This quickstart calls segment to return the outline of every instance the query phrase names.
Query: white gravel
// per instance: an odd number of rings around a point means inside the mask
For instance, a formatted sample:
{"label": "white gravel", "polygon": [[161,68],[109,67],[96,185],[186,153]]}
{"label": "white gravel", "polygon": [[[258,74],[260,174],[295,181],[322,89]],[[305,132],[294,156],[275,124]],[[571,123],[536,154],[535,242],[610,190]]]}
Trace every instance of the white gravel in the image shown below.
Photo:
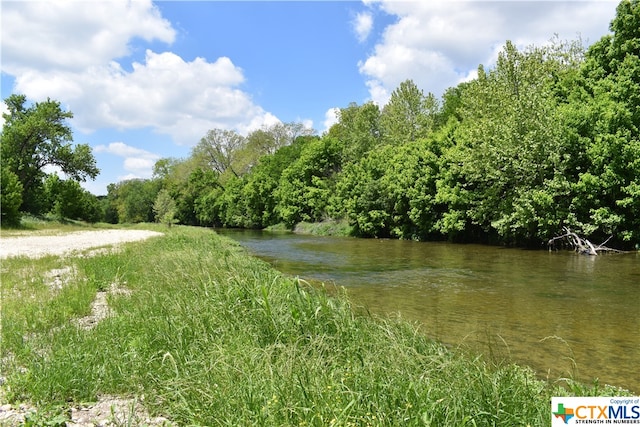
{"label": "white gravel", "polygon": [[37,236],[27,236],[0,238],[0,259],[9,257],[24,256],[35,258],[47,255],[64,255],[76,251],[80,251],[93,248],[113,245],[121,243],[143,240],[155,236],[159,236],[163,233],[145,230],[130,230],[114,229],[113,230],[79,231],[59,235]]}

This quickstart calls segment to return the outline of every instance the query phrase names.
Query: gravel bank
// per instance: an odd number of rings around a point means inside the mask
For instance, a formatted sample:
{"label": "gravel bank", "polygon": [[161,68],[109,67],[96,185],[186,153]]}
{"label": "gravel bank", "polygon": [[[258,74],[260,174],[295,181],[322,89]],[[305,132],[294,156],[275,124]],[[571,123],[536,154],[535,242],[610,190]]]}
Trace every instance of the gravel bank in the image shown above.
{"label": "gravel bank", "polygon": [[145,230],[128,230],[115,229],[111,230],[82,231],[50,236],[27,236],[0,238],[0,259],[9,257],[24,256],[35,258],[47,255],[64,255],[76,251],[80,251],[93,248],[146,239],[155,236],[159,236],[163,233]]}

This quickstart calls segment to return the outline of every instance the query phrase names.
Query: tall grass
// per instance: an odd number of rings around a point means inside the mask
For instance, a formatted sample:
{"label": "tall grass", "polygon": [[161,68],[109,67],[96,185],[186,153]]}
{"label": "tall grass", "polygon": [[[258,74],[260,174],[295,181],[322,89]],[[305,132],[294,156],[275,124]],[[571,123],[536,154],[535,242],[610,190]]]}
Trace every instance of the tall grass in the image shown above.
{"label": "tall grass", "polygon": [[[26,260],[18,258],[2,261],[2,368],[7,396],[14,401],[28,400],[39,405],[57,405],[94,400],[103,393],[138,397],[154,415],[163,415],[179,425],[235,426],[240,425],[394,426],[401,425],[471,425],[482,426],[549,425],[551,396],[572,391],[538,380],[532,371],[509,363],[495,363],[461,351],[451,351],[420,334],[414,326],[399,321],[376,318],[354,311],[345,295],[331,295],[298,279],[285,277],[261,261],[248,256],[237,244],[208,230],[174,226],[162,237],[127,245],[124,251],[87,258]],[[70,321],[89,312],[91,301],[98,290],[110,288],[113,283],[132,292],[109,294],[112,315],[86,331]],[[74,263],[76,276],[58,294],[49,290],[39,278],[46,270]],[[613,394],[612,390],[585,386],[580,392]]]}
{"label": "tall grass", "polygon": [[308,222],[301,222],[295,225],[294,232],[302,234],[309,234],[323,236],[348,236],[352,235],[353,229],[346,220],[336,220],[328,219],[320,222],[316,222],[312,223]]}
{"label": "tall grass", "polygon": [[20,223],[16,225],[8,225],[0,222],[0,234],[4,237],[9,237],[19,235],[38,234],[42,235],[53,234],[59,234],[67,232],[87,230],[96,228],[103,229],[116,227],[112,224],[104,223],[88,223],[84,221],[67,219],[61,220],[50,215],[40,216],[34,216],[26,213],[22,215]]}

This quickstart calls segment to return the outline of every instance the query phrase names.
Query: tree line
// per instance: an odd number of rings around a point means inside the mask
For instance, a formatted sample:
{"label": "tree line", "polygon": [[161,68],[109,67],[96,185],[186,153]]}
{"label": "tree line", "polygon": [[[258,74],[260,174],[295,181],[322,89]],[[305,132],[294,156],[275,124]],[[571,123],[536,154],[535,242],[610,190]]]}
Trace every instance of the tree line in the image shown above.
{"label": "tree line", "polygon": [[356,236],[430,240],[436,239],[538,247],[566,227],[597,240],[613,235],[618,245],[631,246],[640,242],[640,6],[639,0],[622,0],[610,25],[611,32],[585,50],[580,41],[567,42],[555,39],[546,45],[519,49],[507,41],[493,69],[478,68],[476,78],[448,89],[441,99],[425,93],[409,79],[398,86],[382,109],[372,102],[340,108],[337,123],[321,136],[297,123],[279,124],[242,136],[233,131],[216,129],[209,131],[185,159],[159,159],[152,179],[126,181],[110,185],[102,206],[103,219],[113,222],[149,221],[162,217],[164,222],[196,225],[257,228],[283,223],[290,228],[300,221],[347,220]]}

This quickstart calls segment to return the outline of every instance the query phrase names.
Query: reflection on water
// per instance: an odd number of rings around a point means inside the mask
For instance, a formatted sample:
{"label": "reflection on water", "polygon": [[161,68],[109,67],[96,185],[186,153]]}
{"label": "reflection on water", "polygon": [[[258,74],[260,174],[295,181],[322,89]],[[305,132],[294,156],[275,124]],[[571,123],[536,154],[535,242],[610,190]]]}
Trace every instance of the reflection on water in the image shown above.
{"label": "reflection on water", "polygon": [[242,243],[253,253],[271,263],[281,272],[346,287],[354,303],[365,307],[372,312],[400,314],[403,318],[420,323],[426,334],[453,346],[468,345],[497,357],[505,357],[522,364],[530,365],[539,373],[552,379],[569,376],[585,381],[597,378],[603,383],[615,384],[640,393],[640,256],[636,254],[589,257],[568,252],[554,253],[472,245],[304,236],[287,233],[218,230]]}

